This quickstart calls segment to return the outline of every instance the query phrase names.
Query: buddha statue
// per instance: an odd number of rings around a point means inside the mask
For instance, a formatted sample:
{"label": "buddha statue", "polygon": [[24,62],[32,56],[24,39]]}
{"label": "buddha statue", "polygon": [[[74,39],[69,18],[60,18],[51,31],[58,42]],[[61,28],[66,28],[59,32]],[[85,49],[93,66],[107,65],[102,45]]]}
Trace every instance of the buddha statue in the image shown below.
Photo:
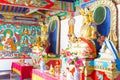
{"label": "buddha statue", "polygon": [[[82,26],[80,30],[80,37],[83,37],[89,39],[94,39],[95,37],[95,32],[97,31],[95,26],[93,26],[91,25],[95,22],[94,21],[92,14],[92,11],[87,9],[88,8],[85,8],[84,13],[85,14],[81,13],[83,17]],[[81,12],[84,10],[82,9],[80,10],[83,10],[79,12]],[[94,36],[93,37],[93,35],[94,35]]]}

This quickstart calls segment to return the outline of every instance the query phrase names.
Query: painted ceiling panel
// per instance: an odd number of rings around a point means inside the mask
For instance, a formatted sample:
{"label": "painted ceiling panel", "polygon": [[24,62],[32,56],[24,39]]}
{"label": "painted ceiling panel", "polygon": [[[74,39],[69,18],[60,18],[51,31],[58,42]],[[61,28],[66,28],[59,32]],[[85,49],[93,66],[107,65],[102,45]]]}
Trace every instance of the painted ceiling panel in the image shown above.
{"label": "painted ceiling panel", "polygon": [[[7,12],[10,13],[8,12],[15,13],[21,13],[26,15],[24,16],[28,16],[32,14],[33,15],[37,13],[39,15],[44,18],[45,17],[50,17],[54,15],[56,15],[60,17],[66,17],[68,13],[72,13],[72,15],[74,11],[75,13],[75,7],[74,2],[77,0],[0,0],[0,11],[6,12],[7,14]],[[63,14],[64,13],[66,14]]]}
{"label": "painted ceiling panel", "polygon": [[82,3],[86,3],[91,1],[93,0],[0,0],[0,11],[6,12],[19,13],[25,14],[25,17],[27,14],[27,16],[32,14],[32,15],[37,13],[37,14],[42,16],[40,17],[47,17],[45,16],[50,17],[52,16],[55,15],[62,17],[67,17],[65,16],[69,14],[68,13],[74,14],[75,10],[75,2],[77,2],[80,4],[77,4],[78,6]]}
{"label": "painted ceiling panel", "polygon": [[11,12],[20,13],[24,13],[28,12],[28,8],[24,7],[20,7],[8,5],[0,5],[0,11],[7,12]]}
{"label": "painted ceiling panel", "polygon": [[[61,10],[70,12],[75,11],[74,7],[75,7],[73,2],[77,1],[75,0],[55,0],[57,1],[53,0],[55,1],[51,0],[0,0],[0,4],[4,5],[2,4],[7,5],[19,6],[23,7],[36,8],[40,8],[46,10]],[[67,7],[65,6],[70,6],[68,7],[72,9],[69,9],[69,10],[65,8],[60,8],[63,7]],[[57,8],[56,6],[57,4]],[[66,4],[63,4],[64,3]]]}

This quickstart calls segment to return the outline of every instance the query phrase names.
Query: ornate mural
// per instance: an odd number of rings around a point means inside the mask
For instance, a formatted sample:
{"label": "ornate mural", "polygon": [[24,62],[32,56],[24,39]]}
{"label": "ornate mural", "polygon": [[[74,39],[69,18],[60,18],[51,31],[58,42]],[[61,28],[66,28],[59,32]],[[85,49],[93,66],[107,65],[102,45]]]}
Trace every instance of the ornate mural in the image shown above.
{"label": "ornate mural", "polygon": [[41,29],[41,27],[39,26],[29,26],[19,25],[7,24],[4,24],[0,25],[0,57],[21,57],[23,54],[24,52],[26,56],[28,56],[30,52],[31,53],[33,52],[32,48],[34,48],[32,47],[36,45],[38,46],[42,46],[42,44],[40,45],[41,44],[37,45],[39,42],[40,44]]}

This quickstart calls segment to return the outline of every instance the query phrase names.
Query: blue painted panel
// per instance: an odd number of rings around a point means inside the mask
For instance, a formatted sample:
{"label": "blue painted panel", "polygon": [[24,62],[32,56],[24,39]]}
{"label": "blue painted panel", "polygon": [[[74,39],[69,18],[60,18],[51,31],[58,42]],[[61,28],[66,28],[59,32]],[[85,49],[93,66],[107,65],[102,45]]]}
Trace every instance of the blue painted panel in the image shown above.
{"label": "blue painted panel", "polygon": [[120,71],[120,60],[117,60],[115,61],[117,65],[116,64],[117,70],[118,71]]}
{"label": "blue painted panel", "polygon": [[111,19],[110,15],[111,17],[110,12],[110,10],[107,6],[106,9],[106,17],[105,21],[101,24],[97,26],[97,29],[100,34],[107,37],[109,35],[110,29],[110,17]]}
{"label": "blue painted panel", "polygon": [[109,64],[107,62],[103,62],[103,68],[108,68]]}
{"label": "blue painted panel", "polygon": [[89,65],[92,66],[98,66],[96,61],[93,60],[89,62]]}
{"label": "blue painted panel", "polygon": [[21,7],[18,7],[18,13],[22,12],[21,11]]}
{"label": "blue painted panel", "polygon": [[10,10],[11,13],[14,9],[14,6],[12,6]]}
{"label": "blue painted panel", "polygon": [[29,17],[19,16],[14,16],[14,20],[18,20],[31,21],[35,22],[39,19],[33,17]]}
{"label": "blue painted panel", "polygon": [[90,67],[91,66],[94,66],[94,60],[93,60],[89,62]]}
{"label": "blue painted panel", "polygon": [[28,8],[23,8],[22,12],[25,13],[26,12]]}
{"label": "blue painted panel", "polygon": [[6,6],[6,10],[4,11],[8,11],[9,6]]}
{"label": "blue painted panel", "polygon": [[[95,67],[100,66],[99,63],[100,62],[98,62],[93,60],[89,62],[89,65],[92,66],[97,66]],[[109,66],[109,63],[107,62],[102,62],[102,63],[101,67],[106,68],[110,67]]]}
{"label": "blue painted panel", "polygon": [[57,47],[57,41],[58,43],[57,39],[57,35],[58,27],[57,28],[58,24],[56,20],[57,25],[56,23],[56,27],[54,31],[52,32],[50,29],[50,25],[49,27],[49,31],[48,35],[49,33],[49,38],[48,39],[50,43],[51,44],[49,48],[50,48],[49,51],[50,49],[50,53],[52,53],[56,54],[57,50],[56,45]]}
{"label": "blue painted panel", "polygon": [[2,11],[4,11],[5,5],[2,5]]}
{"label": "blue painted panel", "polygon": [[15,7],[14,12],[17,12],[18,8],[19,7]]}
{"label": "blue painted panel", "polygon": [[4,17],[1,13],[0,15],[0,19],[4,19]]}
{"label": "blue painted panel", "polygon": [[94,41],[95,42],[96,50],[98,53],[99,51],[101,48],[101,47],[98,41],[97,40],[96,38]]}
{"label": "blue painted panel", "polygon": [[[106,18],[102,24],[98,25],[97,24],[97,29],[98,33],[106,37],[108,37],[110,30],[110,21],[111,23],[110,18],[111,18],[110,15],[111,17],[110,12],[110,10],[107,6],[106,9]],[[98,41],[96,40],[94,40],[94,41],[96,45],[96,51],[99,52],[99,51],[101,48],[101,47]]]}

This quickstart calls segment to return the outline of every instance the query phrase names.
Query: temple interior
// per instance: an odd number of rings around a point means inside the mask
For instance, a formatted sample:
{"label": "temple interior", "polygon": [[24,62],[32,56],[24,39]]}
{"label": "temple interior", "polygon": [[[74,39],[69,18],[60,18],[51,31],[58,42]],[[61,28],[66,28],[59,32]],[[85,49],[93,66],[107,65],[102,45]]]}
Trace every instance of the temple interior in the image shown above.
{"label": "temple interior", "polygon": [[120,80],[120,27],[120,0],[0,0],[0,80]]}

